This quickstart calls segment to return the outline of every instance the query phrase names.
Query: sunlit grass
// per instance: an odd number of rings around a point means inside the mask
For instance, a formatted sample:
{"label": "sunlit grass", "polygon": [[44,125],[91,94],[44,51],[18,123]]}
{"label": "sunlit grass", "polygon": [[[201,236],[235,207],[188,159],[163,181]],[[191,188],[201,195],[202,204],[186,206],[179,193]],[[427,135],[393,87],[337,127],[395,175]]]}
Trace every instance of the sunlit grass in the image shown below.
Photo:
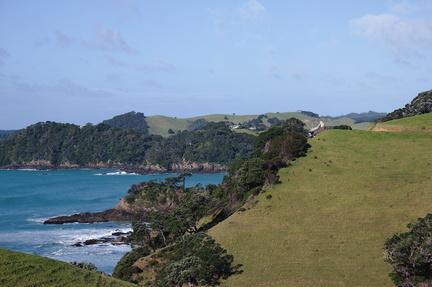
{"label": "sunlit grass", "polygon": [[12,286],[16,287],[25,286],[85,286],[137,286],[132,284],[90,271],[75,267],[67,263],[47,258],[23,253],[0,249],[0,286],[5,287]]}
{"label": "sunlit grass", "polygon": [[380,123],[373,126],[374,131],[375,130],[405,131],[408,132],[432,132],[432,113],[420,115],[417,116],[404,118],[387,122]]}
{"label": "sunlit grass", "polygon": [[244,274],[234,276],[226,282],[224,286],[394,286],[388,276],[391,268],[384,262],[382,250],[385,239],[397,232],[405,232],[407,224],[432,211],[432,153],[430,147],[432,140],[432,133],[403,133],[330,130],[323,132],[310,141],[312,148],[306,157],[298,159],[289,167],[280,171],[282,184],[273,187],[257,197],[257,203],[253,208],[234,215],[211,230],[210,234],[236,258],[236,262],[244,264]]}

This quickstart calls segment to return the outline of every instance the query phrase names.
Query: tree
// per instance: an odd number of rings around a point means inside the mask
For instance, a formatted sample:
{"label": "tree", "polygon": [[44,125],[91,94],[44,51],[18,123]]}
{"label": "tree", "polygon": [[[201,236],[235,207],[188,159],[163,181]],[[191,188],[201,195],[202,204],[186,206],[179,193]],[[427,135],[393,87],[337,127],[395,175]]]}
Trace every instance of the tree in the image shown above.
{"label": "tree", "polygon": [[209,235],[200,232],[185,237],[179,240],[173,248],[172,256],[170,260],[160,265],[160,269],[157,273],[155,281],[156,286],[182,286],[187,283],[190,286],[212,286],[219,285],[221,279],[226,279],[232,275],[241,273],[240,267],[243,265],[232,265],[234,258],[232,255],[227,254],[227,251],[214,241]]}
{"label": "tree", "polygon": [[400,234],[396,234],[392,237],[386,240],[384,249],[386,261],[392,265],[393,270],[389,275],[397,286],[405,287],[412,286],[432,286],[432,214],[428,214],[425,218],[419,218],[416,224],[408,224],[409,232]]}

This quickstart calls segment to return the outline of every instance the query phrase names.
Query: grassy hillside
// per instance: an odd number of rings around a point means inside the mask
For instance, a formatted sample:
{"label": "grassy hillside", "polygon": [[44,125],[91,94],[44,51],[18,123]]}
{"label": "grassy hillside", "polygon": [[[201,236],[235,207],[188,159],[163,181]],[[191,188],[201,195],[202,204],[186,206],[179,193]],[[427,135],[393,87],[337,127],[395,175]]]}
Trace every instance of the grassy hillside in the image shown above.
{"label": "grassy hillside", "polygon": [[425,114],[411,117],[409,117],[395,120],[386,122],[379,123],[375,125],[371,126],[371,129],[375,131],[395,131],[418,132],[432,132],[432,113]]}
{"label": "grassy hillside", "polygon": [[[149,134],[156,134],[164,136],[168,136],[168,130],[171,129],[174,131],[185,130],[189,124],[198,119],[204,119],[210,122],[212,121],[216,122],[225,121],[233,122],[234,124],[238,124],[258,118],[259,115],[239,115],[217,114],[210,115],[207,115],[190,118],[175,118],[159,115],[146,117],[146,120],[149,126]],[[317,125],[320,119],[309,117],[299,112],[287,112],[283,113],[264,113],[270,118],[277,118],[280,120],[286,120],[292,117],[299,119],[305,122],[308,129]],[[334,120],[328,119],[324,119],[325,124],[329,126],[340,125],[349,125],[354,129],[365,130],[371,123],[366,123],[354,124],[354,120],[349,118],[340,118]],[[266,122],[264,118],[264,124],[271,125]],[[238,130],[242,132],[243,130]]]}
{"label": "grassy hillside", "polygon": [[112,278],[106,275],[101,275],[95,272],[90,271],[75,267],[67,263],[47,258],[23,253],[0,249],[0,286],[6,287],[11,286],[17,287],[22,286],[74,286],[126,286],[137,286],[132,284]]}
{"label": "grassy hillside", "polygon": [[383,132],[328,130],[309,141],[312,147],[307,157],[298,159],[291,166],[280,171],[282,184],[274,186],[256,198],[255,206],[245,211],[237,213],[213,228],[209,232],[229,253],[234,255],[237,262],[243,264],[244,273],[229,278],[223,286],[394,286],[387,274],[392,270],[384,261],[382,249],[386,238],[391,237],[394,233],[407,231],[406,225],[432,212],[432,155],[430,148],[432,133]]}

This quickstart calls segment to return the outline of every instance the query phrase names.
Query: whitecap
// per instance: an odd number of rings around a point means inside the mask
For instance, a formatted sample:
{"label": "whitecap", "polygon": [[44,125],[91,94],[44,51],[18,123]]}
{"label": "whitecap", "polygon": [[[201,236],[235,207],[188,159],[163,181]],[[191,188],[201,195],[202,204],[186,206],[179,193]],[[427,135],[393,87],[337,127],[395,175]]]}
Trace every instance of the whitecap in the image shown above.
{"label": "whitecap", "polygon": [[94,175],[106,175],[110,176],[115,175],[140,175],[136,173],[129,173],[125,171],[118,171],[116,172],[110,172],[98,173]]}
{"label": "whitecap", "polygon": [[45,217],[43,218],[29,218],[25,220],[29,222],[42,223],[49,219],[49,217]]}

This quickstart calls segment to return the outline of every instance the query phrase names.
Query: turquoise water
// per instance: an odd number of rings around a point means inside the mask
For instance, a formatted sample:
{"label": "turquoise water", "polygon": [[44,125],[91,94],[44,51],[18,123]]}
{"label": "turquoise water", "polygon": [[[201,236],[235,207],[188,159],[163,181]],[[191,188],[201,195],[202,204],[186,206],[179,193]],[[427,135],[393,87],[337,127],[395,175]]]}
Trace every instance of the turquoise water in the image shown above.
{"label": "turquoise water", "polygon": [[[94,263],[99,270],[111,274],[116,263],[131,247],[127,245],[114,245],[110,243],[80,247],[72,246],[77,242],[109,236],[114,232],[119,231],[126,232],[132,230],[129,223],[105,223],[83,224],[43,225],[43,221],[51,217],[62,215],[68,215],[81,212],[97,212],[113,208],[126,193],[130,185],[151,179],[175,176],[175,174],[149,175],[122,174],[117,170],[84,170],[50,171],[16,170],[0,170],[0,248],[24,252],[43,256],[68,262],[73,261]],[[217,184],[222,181],[223,174],[196,174],[187,180],[187,186],[193,186],[200,182],[204,185],[212,183]]]}

